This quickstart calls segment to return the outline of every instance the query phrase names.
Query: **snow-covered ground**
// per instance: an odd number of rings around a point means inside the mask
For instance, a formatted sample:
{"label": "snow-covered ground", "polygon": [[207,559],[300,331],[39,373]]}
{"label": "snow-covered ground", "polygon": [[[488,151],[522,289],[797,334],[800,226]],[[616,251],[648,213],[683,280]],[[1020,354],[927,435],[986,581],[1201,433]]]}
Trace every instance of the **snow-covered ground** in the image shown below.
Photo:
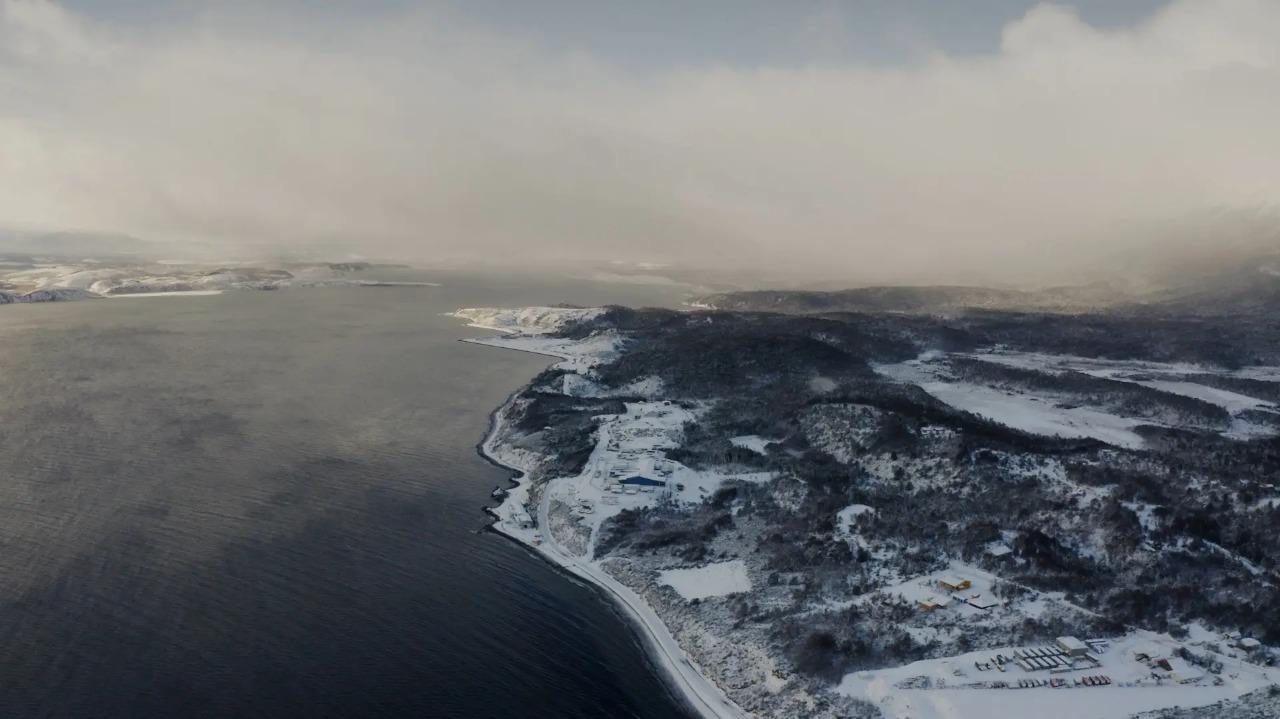
{"label": "snow-covered ground", "polygon": [[952,406],[1023,431],[1047,436],[1093,438],[1125,448],[1141,448],[1145,442],[1132,428],[1151,422],[1123,417],[1088,407],[1061,407],[1057,401],[947,378],[935,357],[926,357],[900,363],[876,366],[877,371],[896,380],[916,384],[933,396]]}
{"label": "snow-covered ground", "polygon": [[423,286],[439,286],[429,282],[390,282],[358,278],[341,266],[324,264],[306,265],[288,265],[289,270],[245,265],[205,265],[185,263],[144,263],[107,266],[87,261],[83,264],[65,263],[24,266],[8,271],[0,271],[0,282],[21,292],[79,292],[75,299],[97,296],[118,297],[160,297],[208,295],[235,290],[269,290],[311,287]]}
{"label": "snow-covered ground", "polygon": [[[1144,442],[1134,427],[1156,423],[1148,419],[1121,416],[1101,409],[1082,406],[1063,406],[1057,399],[955,379],[948,373],[944,354],[927,353],[918,358],[904,362],[877,366],[877,371],[896,380],[917,384],[930,394],[949,405],[1026,432],[1055,437],[1088,437],[1126,448],[1143,448]],[[1277,368],[1259,367],[1230,371],[1187,364],[1105,360],[1033,353],[992,352],[964,356],[1013,367],[1052,373],[1074,371],[1101,378],[1126,382],[1197,399],[1222,407],[1234,417],[1225,435],[1242,439],[1274,434],[1274,430],[1241,417],[1240,413],[1251,410],[1280,413],[1273,404],[1264,400],[1177,378],[1187,374],[1208,373],[1230,377],[1257,378],[1272,375]]]}
{"label": "snow-covered ground", "polygon": [[464,340],[469,343],[528,352],[556,357],[562,360],[556,367],[587,373],[584,377],[590,381],[589,370],[613,357],[619,346],[619,337],[609,334],[601,334],[582,340],[576,340],[542,336],[512,335]]}
{"label": "snow-covered ground", "polygon": [[691,568],[671,569],[660,572],[659,581],[673,588],[683,597],[689,600],[706,598],[750,591],[752,587],[744,561],[735,560]]}
{"label": "snow-covered ground", "polygon": [[[1009,662],[1001,672],[994,656],[1012,657],[1021,647],[1008,647],[978,651],[951,657],[921,661],[895,668],[848,674],[837,691],[874,702],[889,719],[977,719],[1025,717],[1040,719],[1123,719],[1136,713],[1171,707],[1195,707],[1233,698],[1280,681],[1280,672],[1223,655],[1214,656],[1225,665],[1220,675],[1214,676],[1174,656],[1180,643],[1165,635],[1135,631],[1118,639],[1109,640],[1105,651],[1095,654],[1100,665],[1054,674],[1044,670],[1028,672]],[[1047,681],[1060,678],[1065,686],[1019,688],[1019,680]],[[1076,681],[1089,676],[1106,676],[1112,683],[1102,686],[1076,685]],[[1172,671],[1167,671],[1150,660],[1166,660]],[[1002,681],[1007,687],[992,686]]]}
{"label": "snow-covered ground", "polygon": [[[1122,719],[1136,713],[1174,706],[1193,707],[1237,697],[1280,680],[1280,670],[1242,661],[1238,653],[1227,649],[1212,654],[1223,663],[1223,671],[1216,676],[1177,657],[1177,650],[1183,646],[1204,655],[1206,642],[1221,638],[1199,627],[1185,642],[1152,632],[1136,631],[1091,647],[1096,664],[1086,662],[1074,669],[1027,671],[1012,661],[1017,651],[1031,647],[1003,647],[911,663],[904,666],[846,674],[837,691],[875,703],[889,719],[986,719],[990,717],[1035,717],[1039,719]],[[921,608],[937,605],[933,612],[962,619],[960,626],[976,626],[995,612],[1036,619],[1052,609],[1089,613],[1057,593],[1035,592],[1011,601],[1000,600],[993,590],[999,578],[972,565],[953,561],[946,569],[910,579],[882,589],[862,601],[888,596]],[[1078,684],[1077,679],[1105,675],[1112,683],[1098,687]],[[1020,681],[1042,681],[1045,686],[1021,687]],[[1063,687],[1048,686],[1050,679],[1061,680]],[[1170,669],[1165,670],[1158,660],[1166,660]],[[1002,670],[998,655],[1007,658]]]}
{"label": "snow-covered ground", "polygon": [[[573,574],[601,587],[637,620],[660,665],[703,717],[748,717],[697,665],[650,605],[606,570],[609,559],[597,559],[593,551],[602,523],[622,510],[666,503],[701,503],[727,480],[766,481],[770,473],[735,475],[693,469],[671,459],[667,452],[678,445],[685,423],[695,420],[706,407],[662,401],[660,383],[651,383],[649,400],[627,402],[623,413],[600,417],[593,451],[578,476],[542,477],[535,497],[526,475],[494,511],[495,529],[524,543]],[[1221,675],[1209,675],[1173,656],[1180,643],[1166,636],[1135,632],[1112,642],[1097,666],[1058,674],[1025,671],[1015,665],[980,671],[997,653],[1012,656],[1017,647],[982,651],[845,676],[836,691],[872,702],[893,719],[979,719],[1007,717],[1120,719],[1141,711],[1174,706],[1199,706],[1235,697],[1280,680],[1280,671],[1258,667],[1227,651]],[[898,581],[854,600],[903,602],[924,613],[923,603],[946,598],[930,617],[955,616],[959,623],[911,622],[902,627],[922,642],[941,631],[978,631],[988,625],[1086,612],[1060,594],[1029,592],[1007,601],[996,596],[998,578],[969,564],[953,563],[944,571]],[[604,389],[594,381],[594,367],[617,353],[619,338],[604,333],[577,341],[551,337],[546,327],[563,327],[568,321],[537,312],[459,316],[493,322],[509,334],[476,343],[555,356],[576,377],[566,394],[590,397]],[[754,590],[743,560],[661,570],[657,579],[690,602]],[[1061,409],[1035,400],[1030,406],[1002,404],[1006,417],[1065,436],[1100,436],[1116,442],[1137,438],[1128,425],[1080,414],[1057,415]],[[502,464],[527,473],[539,467],[539,456],[503,440],[505,406],[483,446],[485,453]],[[857,503],[837,512],[836,527],[851,543],[862,543],[857,524],[877,510]],[[905,362],[898,377],[946,383]],[[734,437],[734,444],[762,452],[769,440],[756,436]],[[1063,678],[1065,687],[1018,688],[1018,680],[1046,680]],[[628,487],[620,481],[642,476],[665,484],[656,488]],[[1140,652],[1168,661],[1173,671],[1165,671],[1137,658]],[[1094,687],[1075,683],[1085,676],[1108,676],[1112,684]],[[940,579],[963,579],[969,584],[960,590],[946,589]],[[1010,552],[1006,538],[987,547],[992,554]],[[1186,645],[1203,654],[1203,644],[1189,639]],[[535,331],[515,329],[530,321]]]}
{"label": "snow-covered ground", "polygon": [[[760,482],[769,480],[773,475],[767,472],[729,474],[691,468],[667,457],[666,452],[678,446],[684,425],[697,417],[696,411],[663,401],[626,402],[626,413],[603,417],[597,432],[596,445],[582,472],[578,476],[554,478],[546,484],[545,496],[579,508],[586,502],[592,511],[579,513],[578,523],[590,534],[589,544],[593,544],[597,532],[604,521],[625,509],[649,506],[662,502],[693,504],[701,503],[729,480]],[[664,487],[624,487],[620,482],[633,477],[644,477],[665,483]]]}
{"label": "snow-covered ground", "polygon": [[774,441],[757,435],[744,435],[730,438],[730,442],[735,446],[751,450],[759,454],[767,454],[767,446]]}
{"label": "snow-covered ground", "polygon": [[466,320],[469,326],[509,333],[518,333],[528,335],[550,333],[560,330],[572,323],[593,319],[605,311],[599,308],[523,307],[525,308],[465,308],[454,311],[451,316]]}
{"label": "snow-covered ground", "polygon": [[[676,687],[699,714],[707,719],[743,719],[748,715],[698,669],[651,606],[641,597],[609,574],[588,548],[585,552],[562,543],[551,530],[556,523],[584,528],[592,541],[602,520],[626,507],[637,507],[660,501],[695,501],[719,485],[723,478],[681,467],[661,457],[661,449],[675,447],[675,435],[693,415],[691,411],[665,402],[628,403],[626,413],[602,424],[595,449],[584,471],[576,477],[547,478],[536,506],[532,506],[530,475],[538,465],[538,456],[503,442],[506,414],[515,396],[495,414],[493,428],[481,447],[487,457],[523,474],[501,505],[491,510],[496,520],[493,529],[522,542],[571,573],[600,587],[631,615],[650,644],[654,657]],[[601,361],[603,344],[592,339],[576,342],[540,337],[534,333],[472,341],[476,343],[552,355],[562,360],[556,365],[587,373]],[[664,469],[667,489],[618,493],[612,489],[621,474],[647,472],[658,475]],[[549,321],[544,313],[456,315],[465,320],[493,321],[510,330],[519,325],[519,316],[540,326]],[[552,505],[573,507],[571,518],[552,517]]]}
{"label": "snow-covered ground", "polygon": [[857,518],[866,514],[873,514],[875,511],[873,507],[863,504],[854,504],[846,507],[837,513],[836,528],[842,531],[847,531]]}
{"label": "snow-covered ground", "polygon": [[110,299],[152,298],[163,297],[186,296],[209,296],[223,294],[223,290],[191,290],[189,291],[177,291],[112,295],[111,294]]}
{"label": "snow-covered ground", "polygon": [[1162,363],[1143,361],[1106,360],[1065,355],[1052,355],[1037,353],[993,352],[970,355],[974,358],[1013,367],[1043,371],[1076,371],[1096,377],[1127,382],[1197,399],[1220,406],[1233,414],[1248,410],[1259,409],[1266,411],[1275,410],[1273,402],[1177,378],[1190,374],[1209,374],[1241,379],[1280,380],[1280,367],[1256,366],[1233,370],[1182,363]]}

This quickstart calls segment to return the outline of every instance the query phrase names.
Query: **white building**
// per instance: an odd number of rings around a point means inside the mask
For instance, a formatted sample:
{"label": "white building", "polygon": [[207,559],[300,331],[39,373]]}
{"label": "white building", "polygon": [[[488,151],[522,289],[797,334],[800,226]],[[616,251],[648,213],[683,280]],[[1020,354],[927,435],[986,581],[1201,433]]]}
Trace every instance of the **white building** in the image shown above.
{"label": "white building", "polygon": [[1071,636],[1064,636],[1056,639],[1056,645],[1064,654],[1070,657],[1080,657],[1085,656],[1088,652],[1088,647],[1086,643],[1075,637]]}

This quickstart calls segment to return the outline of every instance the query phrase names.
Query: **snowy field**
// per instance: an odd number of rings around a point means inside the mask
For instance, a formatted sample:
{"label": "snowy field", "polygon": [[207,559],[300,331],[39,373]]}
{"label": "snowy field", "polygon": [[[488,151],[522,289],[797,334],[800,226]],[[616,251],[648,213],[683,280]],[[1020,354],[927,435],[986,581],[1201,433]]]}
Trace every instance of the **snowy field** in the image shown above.
{"label": "snowy field", "polygon": [[925,357],[896,364],[876,366],[876,371],[899,381],[916,384],[938,399],[952,406],[1017,429],[1036,434],[1058,437],[1093,438],[1124,448],[1141,448],[1145,442],[1132,428],[1151,422],[1121,416],[1085,407],[1062,408],[1056,401],[973,383],[957,381],[946,378],[944,365],[937,361],[938,357]]}
{"label": "snowy field", "polygon": [[[840,692],[865,699],[877,705],[888,719],[984,719],[1033,717],[1037,719],[1124,719],[1136,713],[1171,707],[1195,707],[1233,698],[1280,681],[1280,672],[1219,655],[1225,669],[1216,678],[1174,656],[1180,644],[1166,635],[1136,632],[1108,642],[1105,651],[1096,654],[1099,666],[1056,674],[1045,671],[1028,672],[1010,663],[1001,672],[992,658],[998,655],[1010,657],[1022,647],[1006,647],[923,661],[889,669],[848,674],[838,687]],[[1050,678],[1062,680],[1061,687],[1018,688],[1019,681],[1033,679],[1048,683]],[[1112,683],[1101,686],[1077,685],[1076,679],[1104,675]],[[1171,669],[1167,671],[1156,664],[1163,659]],[[1008,687],[992,687],[1001,681]]]}
{"label": "snowy field", "polygon": [[[914,383],[938,399],[952,406],[1017,429],[1043,436],[1092,438],[1120,447],[1141,449],[1145,442],[1133,428],[1156,423],[1148,419],[1122,416],[1102,409],[1079,406],[1063,406],[1058,399],[958,380],[949,375],[945,354],[933,352],[906,362],[876,366],[877,371],[898,381]],[[1182,375],[1203,373],[1242,378],[1262,378],[1280,375],[1280,368],[1259,367],[1230,371],[1187,364],[1169,364],[1134,361],[1130,362],[1030,353],[993,352],[961,356],[1018,368],[1051,373],[1073,371],[1100,378],[1126,382],[1219,405],[1234,417],[1226,436],[1245,439],[1273,434],[1273,430],[1238,416],[1247,410],[1280,413],[1280,408],[1265,400],[1180,379]]]}
{"label": "snowy field", "polygon": [[711,564],[694,568],[665,570],[660,573],[659,582],[675,589],[685,600],[702,599],[750,591],[752,587],[744,562],[740,560]]}
{"label": "snowy field", "polygon": [[[1027,670],[1013,662],[1016,652],[1034,647],[1003,647],[911,663],[904,666],[846,674],[837,691],[873,702],[891,719],[985,719],[997,717],[1034,717],[1038,719],[1123,719],[1135,713],[1176,706],[1193,707],[1233,698],[1280,681],[1280,670],[1247,663],[1221,636],[1195,626],[1186,641],[1141,630],[1090,645],[1091,661],[1081,662],[1078,668]],[[947,569],[906,580],[875,593],[909,603],[932,616],[959,618],[959,627],[977,627],[990,618],[1039,618],[1056,608],[1086,613],[1059,593],[1037,592],[1009,603],[998,598],[992,589],[999,578],[974,566],[954,561]],[[1222,662],[1223,670],[1215,675],[1176,656],[1183,646],[1199,654],[1210,653],[1206,646],[1220,647],[1212,657]],[[1105,676],[1109,684],[1089,687],[1083,678]],[[927,627],[903,627],[923,639],[933,630]],[[925,603],[940,605],[936,609],[923,610]],[[1029,681],[1040,686],[1020,686]]]}
{"label": "snowy field", "polygon": [[738,447],[748,449],[762,455],[767,454],[767,446],[776,440],[769,439],[756,435],[744,435],[730,438],[731,444]]}

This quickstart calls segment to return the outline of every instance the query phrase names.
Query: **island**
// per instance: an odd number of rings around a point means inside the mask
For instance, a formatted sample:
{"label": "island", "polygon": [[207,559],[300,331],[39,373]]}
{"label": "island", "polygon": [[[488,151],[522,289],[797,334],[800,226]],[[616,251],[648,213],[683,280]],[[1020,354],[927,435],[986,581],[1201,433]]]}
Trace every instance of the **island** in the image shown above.
{"label": "island", "polygon": [[437,283],[414,281],[390,281],[365,278],[359,275],[370,270],[404,267],[400,265],[378,265],[362,262],[284,262],[272,263],[250,262],[227,262],[221,263],[160,261],[137,258],[79,259],[65,257],[0,253],[0,304],[19,304],[107,299],[213,295],[237,291],[269,291],[296,288],[420,286],[436,287]]}

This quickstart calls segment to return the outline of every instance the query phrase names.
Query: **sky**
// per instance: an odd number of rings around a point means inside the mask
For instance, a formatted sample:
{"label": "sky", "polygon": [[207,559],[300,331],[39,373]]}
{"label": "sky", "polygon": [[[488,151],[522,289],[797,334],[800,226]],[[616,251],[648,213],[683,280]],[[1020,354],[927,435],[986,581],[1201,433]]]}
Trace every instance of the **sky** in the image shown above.
{"label": "sky", "polygon": [[71,230],[129,234],[163,244],[176,255],[192,247],[334,251],[419,262],[477,260],[544,265],[567,260],[619,260],[781,272],[826,281],[1043,283],[1081,279],[1124,251],[1214,246],[1217,218],[1274,207],[1280,188],[1280,0],[1091,0],[1087,2],[795,0],[458,2],[160,2],[156,0],[0,0],[0,228],[28,233]]}

